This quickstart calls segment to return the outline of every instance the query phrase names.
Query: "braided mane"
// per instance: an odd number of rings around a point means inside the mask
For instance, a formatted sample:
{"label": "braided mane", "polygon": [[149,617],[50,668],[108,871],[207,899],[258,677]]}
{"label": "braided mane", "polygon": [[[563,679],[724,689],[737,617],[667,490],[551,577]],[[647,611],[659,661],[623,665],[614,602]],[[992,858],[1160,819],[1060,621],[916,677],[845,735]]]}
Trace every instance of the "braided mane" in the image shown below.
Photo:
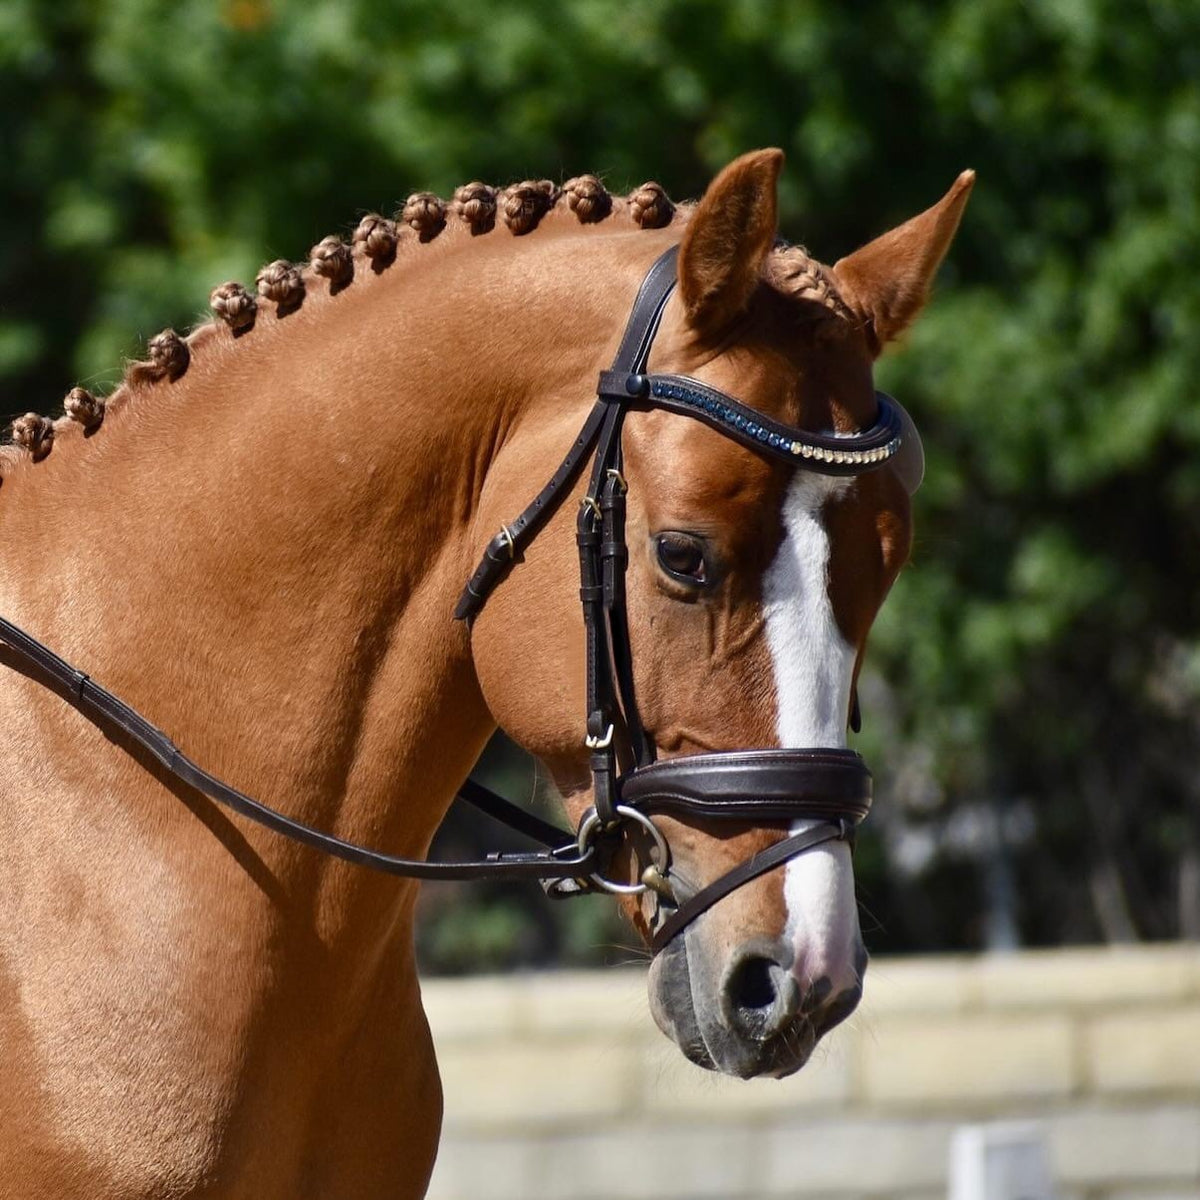
{"label": "braided mane", "polygon": [[[274,319],[283,319],[302,308],[312,279],[325,279],[331,296],[350,286],[359,272],[382,273],[395,263],[399,247],[406,242],[426,243],[435,239],[453,221],[465,226],[473,237],[490,233],[501,223],[514,237],[533,233],[547,214],[558,208],[571,212],[582,225],[597,223],[622,212],[640,229],[666,228],[681,212],[658,183],[648,181],[624,198],[614,197],[595,175],[581,175],[559,186],[547,180],[528,180],[500,189],[475,181],[458,188],[449,202],[430,192],[413,192],[392,219],[372,212],[361,219],[349,242],[334,234],[313,245],[306,265],[274,260],[258,272],[253,293],[237,281],[224,282],[213,289],[208,300],[215,319],[196,327],[185,338],[169,328],[147,341],[146,359],[128,364],[122,382],[105,398],[74,386],[63,401],[64,415],[57,419],[31,412],[16,419],[11,425],[11,446],[0,447],[0,484],[6,467],[26,458],[39,463],[50,454],[58,437],[73,429],[89,438],[101,428],[106,416],[135,389],[159,382],[173,383],[186,373],[196,352],[215,328],[225,324],[235,338],[253,331],[263,304],[272,305]],[[767,280],[785,295],[823,307],[831,316],[852,317],[826,269],[798,246],[788,246],[771,255]]]}

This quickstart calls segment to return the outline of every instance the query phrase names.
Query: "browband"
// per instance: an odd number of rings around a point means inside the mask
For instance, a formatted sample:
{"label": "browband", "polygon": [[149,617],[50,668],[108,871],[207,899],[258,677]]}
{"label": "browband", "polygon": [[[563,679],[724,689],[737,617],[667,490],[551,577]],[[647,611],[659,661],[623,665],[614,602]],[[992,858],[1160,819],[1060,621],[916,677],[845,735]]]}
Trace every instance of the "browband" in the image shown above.
{"label": "browband", "polygon": [[862,474],[896,455],[902,443],[902,422],[898,407],[885,393],[876,392],[878,411],[875,423],[865,431],[843,436],[813,433],[780,423],[721,391],[692,377],[669,374],[627,374],[615,370],[600,373],[598,395],[609,403],[642,404],[696,418],[744,446],[820,473],[837,476]]}

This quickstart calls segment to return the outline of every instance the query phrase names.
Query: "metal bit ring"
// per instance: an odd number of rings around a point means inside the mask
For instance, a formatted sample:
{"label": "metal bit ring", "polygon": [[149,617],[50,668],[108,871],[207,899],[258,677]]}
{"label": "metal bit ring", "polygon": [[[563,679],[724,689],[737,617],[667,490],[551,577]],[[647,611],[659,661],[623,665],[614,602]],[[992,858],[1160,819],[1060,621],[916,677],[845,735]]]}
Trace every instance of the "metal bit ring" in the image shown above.
{"label": "metal bit ring", "polygon": [[[629,806],[617,805],[614,811],[619,818],[637,823],[650,834],[654,844],[650,854],[651,863],[664,878],[669,864],[669,848],[662,833],[648,816]],[[600,890],[619,895],[639,895],[650,889],[646,882],[624,883],[607,879],[597,872],[588,877]],[[596,834],[602,827],[599,815],[595,809],[590,809],[579,826],[578,843],[582,854],[589,848]]]}

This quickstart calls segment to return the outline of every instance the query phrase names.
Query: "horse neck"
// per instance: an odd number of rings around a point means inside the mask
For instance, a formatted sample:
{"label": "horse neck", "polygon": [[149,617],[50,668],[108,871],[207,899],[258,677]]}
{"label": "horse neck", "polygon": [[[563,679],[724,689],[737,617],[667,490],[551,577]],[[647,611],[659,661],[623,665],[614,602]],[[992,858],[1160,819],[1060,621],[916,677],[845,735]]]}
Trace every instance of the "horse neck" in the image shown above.
{"label": "horse neck", "polygon": [[[300,311],[280,320],[265,314],[242,339],[213,328],[194,340],[192,366],[180,380],[134,391],[91,440],[61,444],[49,459],[6,481],[0,529],[28,566],[2,596],[9,614],[143,712],[207,769],[299,818],[401,853],[422,853],[450,799],[494,727],[474,678],[466,629],[450,620],[455,598],[489,532],[474,528],[474,514],[497,451],[542,420],[583,419],[595,371],[620,335],[620,313],[662,237],[624,233],[582,236],[548,219],[548,227],[520,242],[488,238],[413,249],[377,278],[365,266],[344,293],[311,293]],[[352,897],[371,885],[346,885],[347,868],[260,830],[239,832],[289,896],[310,895],[330,939],[356,918]],[[96,754],[74,714],[41,709],[47,754]],[[127,804],[159,807],[175,804],[146,776],[105,757],[94,768],[110,773]],[[166,836],[212,844],[210,834],[179,807]],[[378,916],[392,923],[403,890],[386,881]],[[529,477],[530,495],[545,480]]]}

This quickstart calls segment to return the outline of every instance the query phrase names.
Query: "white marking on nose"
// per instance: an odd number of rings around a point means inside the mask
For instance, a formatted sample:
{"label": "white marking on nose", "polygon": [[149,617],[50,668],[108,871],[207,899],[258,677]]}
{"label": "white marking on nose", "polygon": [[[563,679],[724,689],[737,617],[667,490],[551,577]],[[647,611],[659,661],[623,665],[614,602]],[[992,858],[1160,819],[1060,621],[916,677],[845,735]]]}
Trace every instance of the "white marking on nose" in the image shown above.
{"label": "white marking on nose", "polygon": [[855,653],[839,630],[828,594],[829,539],[821,519],[825,502],[845,490],[849,482],[799,471],[791,483],[783,507],[784,538],[775,559],[764,576],[764,609],[767,639],[774,666],[777,698],[777,734],[782,747],[843,747]]}
{"label": "white marking on nose", "polygon": [[[762,579],[767,642],[774,667],[777,701],[777,735],[781,746],[843,748],[855,653],[839,630],[828,594],[829,539],[822,520],[824,505],[848,487],[848,482],[799,470],[788,488],[782,511],[784,537],[775,559]],[[847,846],[833,842],[802,854],[787,862],[784,887],[787,921],[784,936],[795,950],[795,970],[803,987],[829,975],[835,994],[855,981],[854,958],[858,934],[852,870]],[[815,823],[797,820],[791,830],[799,833]]]}

